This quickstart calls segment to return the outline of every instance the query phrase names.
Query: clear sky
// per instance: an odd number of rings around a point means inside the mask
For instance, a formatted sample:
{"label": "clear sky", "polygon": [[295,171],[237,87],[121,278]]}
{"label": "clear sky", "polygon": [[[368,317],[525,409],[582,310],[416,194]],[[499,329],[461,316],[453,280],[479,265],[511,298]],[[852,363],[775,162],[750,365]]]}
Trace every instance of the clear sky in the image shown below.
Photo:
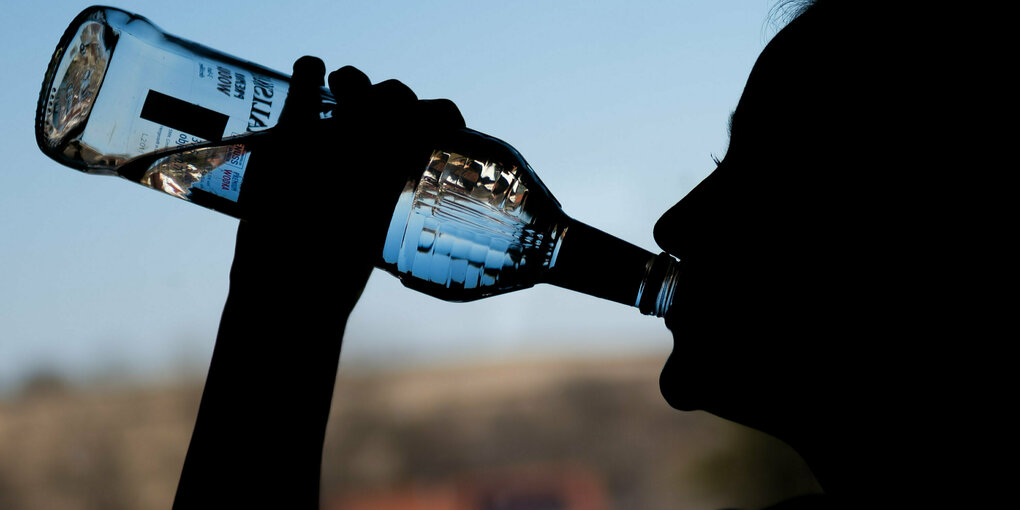
{"label": "clear sky", "polygon": [[[571,216],[657,253],[651,233],[656,218],[713,170],[712,156],[725,153],[726,123],[756,57],[774,31],[767,21],[772,2],[763,0],[643,1],[339,1],[177,0],[173,2],[122,1],[109,4],[144,15],[166,31],[288,73],[296,56],[319,55],[331,69],[351,63],[377,81],[396,77],[424,97],[448,97],[458,104],[469,126],[508,141],[522,153]],[[116,178],[85,175],[51,161],[37,149],[33,131],[38,90],[51,53],[66,26],[89,2],[6,0],[4,31],[0,32],[3,76],[0,177],[0,393],[31,372],[47,370],[77,379],[112,370],[139,376],[164,374],[184,364],[208,363],[225,294],[237,221]],[[377,270],[348,325],[342,360],[343,369],[398,364],[555,355],[668,354],[672,338],[660,321],[620,305],[544,285],[516,293],[467,304],[449,304],[404,288],[395,278]],[[333,230],[321,232],[344,243],[342,218]]]}

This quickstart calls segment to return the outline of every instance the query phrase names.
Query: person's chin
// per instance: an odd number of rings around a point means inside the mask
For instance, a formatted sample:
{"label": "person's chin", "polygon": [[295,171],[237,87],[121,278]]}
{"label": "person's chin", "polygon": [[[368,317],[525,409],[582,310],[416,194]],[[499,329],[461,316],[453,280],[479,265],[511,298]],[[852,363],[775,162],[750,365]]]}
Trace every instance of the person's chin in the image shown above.
{"label": "person's chin", "polygon": [[688,376],[680,362],[679,363],[675,350],[667,359],[659,377],[660,392],[668,404],[675,409],[683,411],[694,411],[698,409],[692,397],[693,389]]}

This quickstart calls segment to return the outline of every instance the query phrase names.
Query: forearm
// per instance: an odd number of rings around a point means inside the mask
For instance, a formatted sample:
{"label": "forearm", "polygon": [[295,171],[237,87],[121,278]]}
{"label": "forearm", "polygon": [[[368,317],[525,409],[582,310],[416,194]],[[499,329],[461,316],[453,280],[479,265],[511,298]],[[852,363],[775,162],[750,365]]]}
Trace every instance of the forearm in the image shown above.
{"label": "forearm", "polygon": [[[347,66],[328,75],[333,96],[345,98],[328,119],[319,119],[325,68],[320,60],[305,56],[295,63],[291,84],[275,137],[254,144],[238,204],[247,220],[240,223],[230,288],[195,428],[179,485],[174,508],[241,507],[316,508],[321,454],[344,328],[379,254],[395,195],[403,187],[408,169],[423,168],[422,153],[433,133],[465,127],[463,119],[450,101],[419,101],[408,87],[392,79],[375,85],[359,70]],[[353,168],[335,154],[386,155]],[[374,185],[367,188],[340,178],[355,170]],[[338,236],[348,243],[336,249]]]}
{"label": "forearm", "polygon": [[[285,242],[257,248],[247,245],[241,232],[229,290],[195,428],[179,484],[174,508],[192,508],[220,500],[235,507],[249,497],[260,506],[271,503],[288,508],[316,508],[321,454],[332,397],[344,326],[364,283],[363,269],[356,275],[318,267],[322,261],[296,261],[286,255]],[[308,291],[320,285],[329,287],[329,298]],[[320,278],[315,286],[308,283],[317,274]]]}

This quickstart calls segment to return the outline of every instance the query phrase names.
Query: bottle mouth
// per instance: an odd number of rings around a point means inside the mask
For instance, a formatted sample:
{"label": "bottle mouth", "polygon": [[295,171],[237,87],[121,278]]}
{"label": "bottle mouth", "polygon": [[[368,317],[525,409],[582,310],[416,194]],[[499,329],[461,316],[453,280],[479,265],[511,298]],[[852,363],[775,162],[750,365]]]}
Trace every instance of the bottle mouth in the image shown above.
{"label": "bottle mouth", "polygon": [[662,317],[666,316],[673,302],[674,297],[681,274],[679,262],[670,258],[666,274],[658,292],[652,314],[658,317]]}
{"label": "bottle mouth", "polygon": [[646,275],[638,291],[635,304],[644,315],[653,315],[660,318],[665,316],[671,307],[680,275],[680,263],[664,252],[663,252],[650,260],[646,266]]}

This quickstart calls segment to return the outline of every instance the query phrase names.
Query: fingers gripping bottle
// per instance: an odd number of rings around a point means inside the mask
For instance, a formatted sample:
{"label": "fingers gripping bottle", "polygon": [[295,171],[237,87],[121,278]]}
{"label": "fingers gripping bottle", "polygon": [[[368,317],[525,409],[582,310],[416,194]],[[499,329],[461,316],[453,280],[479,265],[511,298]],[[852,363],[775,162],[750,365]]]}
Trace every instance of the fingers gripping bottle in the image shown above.
{"label": "fingers gripping bottle", "polygon": [[[88,173],[120,176],[185,200],[243,219],[245,213],[238,203],[244,188],[245,171],[287,172],[276,168],[259,168],[251,163],[257,133],[271,129],[278,121],[289,87],[289,76],[168,34],[141,16],[110,7],[90,7],[74,19],[57,46],[44,79],[37,110],[36,133],[40,150],[60,163]],[[467,128],[453,132],[436,146],[423,169],[408,169],[408,179],[394,206],[377,265],[400,279],[406,286],[448,301],[467,301],[548,283],[639,308],[645,314],[664,316],[673,300],[679,274],[679,263],[664,254],[655,255],[568,217],[520,154],[505,142]],[[323,87],[320,116],[329,117],[337,100]]]}

